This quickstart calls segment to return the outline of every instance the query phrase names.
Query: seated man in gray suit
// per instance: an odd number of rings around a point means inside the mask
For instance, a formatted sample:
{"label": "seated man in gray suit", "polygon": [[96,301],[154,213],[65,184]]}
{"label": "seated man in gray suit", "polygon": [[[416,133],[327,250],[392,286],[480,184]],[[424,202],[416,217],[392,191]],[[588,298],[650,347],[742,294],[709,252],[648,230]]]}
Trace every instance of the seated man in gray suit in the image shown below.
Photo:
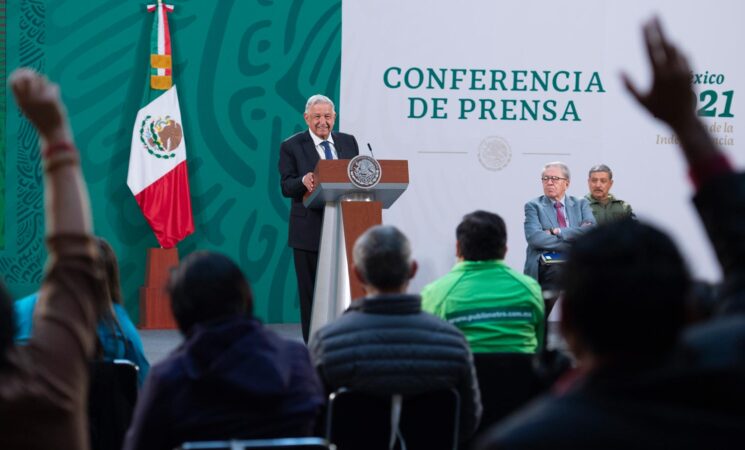
{"label": "seated man in gray suit", "polygon": [[560,253],[567,250],[569,243],[588,230],[596,222],[587,199],[565,195],[566,191],[570,184],[570,173],[568,168],[563,162],[550,162],[544,166],[541,177],[544,195],[529,201],[525,205],[525,215],[524,228],[527,245],[524,273],[537,279],[544,290],[556,288],[553,271],[546,271],[543,276],[539,277],[539,268],[541,256],[545,253]]}

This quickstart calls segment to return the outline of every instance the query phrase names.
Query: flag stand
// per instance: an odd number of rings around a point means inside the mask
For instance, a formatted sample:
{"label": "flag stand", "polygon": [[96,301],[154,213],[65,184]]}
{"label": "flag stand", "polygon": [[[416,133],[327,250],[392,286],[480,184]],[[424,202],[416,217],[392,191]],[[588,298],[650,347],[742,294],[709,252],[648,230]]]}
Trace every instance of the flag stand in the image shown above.
{"label": "flag stand", "polygon": [[170,299],[165,289],[171,269],[179,264],[178,249],[174,247],[169,249],[157,248],[151,248],[147,250],[147,258],[145,280],[145,285],[140,288],[140,329],[175,329],[177,326],[171,311]]}

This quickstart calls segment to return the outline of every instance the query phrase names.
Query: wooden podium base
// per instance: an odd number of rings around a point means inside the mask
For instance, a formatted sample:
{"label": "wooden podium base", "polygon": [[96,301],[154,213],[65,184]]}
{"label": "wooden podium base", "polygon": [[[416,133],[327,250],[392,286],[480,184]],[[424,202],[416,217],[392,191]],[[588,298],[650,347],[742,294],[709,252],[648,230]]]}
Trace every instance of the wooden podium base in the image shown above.
{"label": "wooden podium base", "polygon": [[152,248],[147,250],[147,259],[145,279],[145,285],[140,288],[140,329],[176,329],[177,325],[173,317],[169,297],[165,290],[171,268],[176,267],[179,262],[177,247],[172,249]]}

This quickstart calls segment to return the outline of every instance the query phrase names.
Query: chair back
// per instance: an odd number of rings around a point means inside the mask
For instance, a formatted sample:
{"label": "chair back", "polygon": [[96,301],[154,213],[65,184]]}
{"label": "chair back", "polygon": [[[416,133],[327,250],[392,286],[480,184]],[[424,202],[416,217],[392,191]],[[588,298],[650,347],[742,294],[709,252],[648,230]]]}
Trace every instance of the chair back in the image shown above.
{"label": "chair back", "polygon": [[533,365],[534,355],[522,353],[474,353],[474,363],[480,390],[483,409],[479,430],[483,430],[514,412],[540,393],[543,387]]}
{"label": "chair back", "polygon": [[90,373],[91,375],[88,406],[89,416],[89,428],[91,439],[91,449],[96,450],[103,450],[118,449],[122,447],[125,435],[132,418],[138,393],[138,367],[133,363],[127,360],[102,361],[96,360],[91,363]]}
{"label": "chair back", "polygon": [[460,405],[460,397],[455,389],[438,390],[414,395],[379,395],[343,388],[330,395],[327,416],[327,439],[340,450],[423,449],[433,450],[457,448],[458,440]]}
{"label": "chair back", "polygon": [[261,450],[277,450],[281,449],[304,450],[330,450],[335,449],[325,439],[313,437],[301,437],[297,438],[282,438],[251,440],[202,441],[198,442],[187,442],[178,447],[178,450],[242,450],[246,449]]}

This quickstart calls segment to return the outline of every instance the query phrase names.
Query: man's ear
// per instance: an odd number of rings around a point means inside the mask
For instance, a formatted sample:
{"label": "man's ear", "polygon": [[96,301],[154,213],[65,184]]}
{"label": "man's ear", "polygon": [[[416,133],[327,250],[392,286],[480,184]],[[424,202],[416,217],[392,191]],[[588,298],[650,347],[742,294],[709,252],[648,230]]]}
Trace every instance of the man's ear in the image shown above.
{"label": "man's ear", "polygon": [[360,283],[361,286],[365,294],[369,294],[370,290],[369,290],[367,282],[362,273],[360,269],[354,264],[352,265],[353,269],[354,275]]}
{"label": "man's ear", "polygon": [[366,280],[362,274],[360,270],[356,265],[357,264],[353,264],[353,271],[355,276],[360,283],[364,285],[366,282]]}
{"label": "man's ear", "polygon": [[459,241],[457,239],[456,242],[456,257],[458,258],[462,258],[462,254]]}
{"label": "man's ear", "polygon": [[414,278],[418,269],[418,265],[416,261],[417,260],[412,260],[410,267],[409,275],[408,278],[409,280]]}

